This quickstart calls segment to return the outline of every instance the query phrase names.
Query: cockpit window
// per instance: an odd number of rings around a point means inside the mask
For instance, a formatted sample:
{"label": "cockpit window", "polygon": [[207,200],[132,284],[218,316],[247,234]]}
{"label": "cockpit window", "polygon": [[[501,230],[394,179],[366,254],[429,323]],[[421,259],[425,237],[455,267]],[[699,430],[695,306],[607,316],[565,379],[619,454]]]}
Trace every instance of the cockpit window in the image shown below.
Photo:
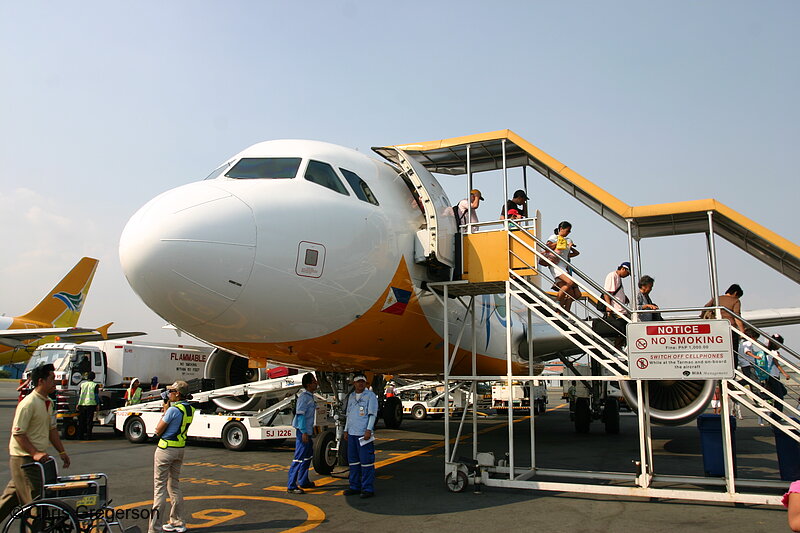
{"label": "cockpit window", "polygon": [[305,179],[326,187],[341,194],[349,196],[348,192],[334,170],[329,164],[311,160],[308,164],[305,174]]}
{"label": "cockpit window", "polygon": [[358,175],[351,171],[341,168],[339,169],[352,188],[359,199],[377,206],[379,203],[369,187]]}
{"label": "cockpit window", "polygon": [[231,165],[233,161],[228,161],[223,164],[210,173],[204,180],[208,180],[215,179],[227,170]]}
{"label": "cockpit window", "polygon": [[295,177],[301,162],[301,158],[295,158],[287,157],[285,158],[242,158],[230,171],[225,174],[226,177],[240,179],[290,179]]}

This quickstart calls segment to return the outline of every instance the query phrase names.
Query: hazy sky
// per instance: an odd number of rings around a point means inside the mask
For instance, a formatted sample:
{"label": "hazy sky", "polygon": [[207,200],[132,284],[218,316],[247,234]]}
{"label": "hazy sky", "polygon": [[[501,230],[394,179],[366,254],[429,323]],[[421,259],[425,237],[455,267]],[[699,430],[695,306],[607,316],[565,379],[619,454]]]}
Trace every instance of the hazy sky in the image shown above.
{"label": "hazy sky", "polygon": [[[283,138],[318,139],[369,151],[372,146],[436,139],[509,128],[629,204],[637,205],[713,197],[796,243],[800,232],[794,218],[798,193],[797,145],[800,140],[800,64],[799,3],[790,1],[548,2],[266,2],[192,2],[3,2],[0,6],[0,204],[4,222],[4,259],[0,265],[0,312],[16,316],[30,309],[82,255],[102,260],[80,323],[95,326],[113,320],[116,328],[153,332],[151,340],[171,342],[177,338],[139,301],[122,276],[118,258],[118,238],[129,216],[158,193],[203,177],[231,155],[258,141]],[[600,279],[628,255],[625,235],[530,171],[530,195],[548,230],[564,218],[573,222],[573,238],[583,253],[576,264]],[[652,299],[663,306],[701,305],[710,297],[703,237],[648,239],[643,246],[644,270],[657,279]],[[799,286],[718,239],[721,289],[736,281],[744,287],[744,309],[800,306]],[[494,174],[476,177],[487,201],[478,213],[483,220],[495,217],[502,204],[502,184]],[[441,177],[455,204],[465,188],[460,178]],[[788,344],[797,346],[797,329],[786,329]],[[521,172],[515,169],[511,189],[518,187]]]}

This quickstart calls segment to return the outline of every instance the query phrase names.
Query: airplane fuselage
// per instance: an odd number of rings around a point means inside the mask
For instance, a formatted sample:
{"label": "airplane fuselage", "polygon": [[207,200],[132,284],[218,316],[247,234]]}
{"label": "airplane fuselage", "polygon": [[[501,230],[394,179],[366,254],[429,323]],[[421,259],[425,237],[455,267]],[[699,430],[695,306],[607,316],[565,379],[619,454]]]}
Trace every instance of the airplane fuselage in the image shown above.
{"label": "airplane fuselage", "polygon": [[[365,369],[387,372],[441,373],[443,362],[444,309],[433,293],[422,288],[428,277],[425,265],[414,263],[414,236],[426,222],[417,200],[395,168],[350,149],[313,141],[269,141],[252,146],[228,161],[217,177],[179,187],[156,197],[132,217],[123,233],[120,246],[121,263],[130,284],[147,305],[168,322],[204,341],[254,359],[273,360],[288,364],[334,371]],[[479,298],[477,329],[479,362],[483,372],[505,373],[505,309],[493,296]],[[454,341],[465,318],[464,308],[456,303],[450,316],[450,343]],[[512,312],[514,347],[525,337],[523,321]],[[555,338],[559,335],[544,324],[535,324],[534,336]],[[466,371],[471,363],[467,352],[460,352],[454,369]],[[472,338],[468,327],[464,340]]]}

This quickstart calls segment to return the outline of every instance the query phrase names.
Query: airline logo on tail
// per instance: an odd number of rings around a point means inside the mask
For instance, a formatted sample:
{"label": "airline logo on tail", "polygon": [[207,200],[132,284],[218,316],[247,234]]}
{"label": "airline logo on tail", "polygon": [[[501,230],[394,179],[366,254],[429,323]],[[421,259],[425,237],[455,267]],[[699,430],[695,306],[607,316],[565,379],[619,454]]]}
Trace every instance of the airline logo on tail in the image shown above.
{"label": "airline logo on tail", "polygon": [[62,291],[53,295],[53,297],[63,302],[67,307],[70,311],[75,312],[80,310],[82,306],[83,302],[83,293],[71,294],[67,292]]}

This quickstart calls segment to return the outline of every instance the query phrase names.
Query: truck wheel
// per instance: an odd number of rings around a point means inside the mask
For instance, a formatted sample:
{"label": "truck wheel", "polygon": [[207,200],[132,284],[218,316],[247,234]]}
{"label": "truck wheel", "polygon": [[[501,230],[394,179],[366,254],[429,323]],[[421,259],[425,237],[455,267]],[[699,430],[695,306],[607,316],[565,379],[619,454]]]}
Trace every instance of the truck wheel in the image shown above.
{"label": "truck wheel", "polygon": [[316,472],[321,475],[330,475],[337,463],[337,451],[334,449],[336,440],[334,432],[330,430],[326,430],[314,439],[312,464]]}
{"label": "truck wheel", "polygon": [[77,426],[72,419],[64,419],[62,423],[61,438],[66,439],[73,440],[77,438]]}
{"label": "truck wheel", "polygon": [[618,398],[606,398],[603,414],[603,418],[605,425],[605,430],[607,434],[620,434],[620,410]]}
{"label": "truck wheel", "polygon": [[403,414],[402,401],[397,397],[391,397],[386,399],[383,408],[383,417],[386,427],[390,429],[398,429],[402,422]]}
{"label": "truck wheel", "polygon": [[222,440],[225,447],[230,450],[237,451],[242,451],[247,447],[249,438],[246,428],[241,422],[236,421],[232,421],[224,426],[222,433]]}
{"label": "truck wheel", "polygon": [[591,420],[591,411],[589,398],[577,398],[575,406],[575,428],[577,433],[589,433]]}
{"label": "truck wheel", "polygon": [[124,425],[124,433],[127,439],[132,443],[138,444],[146,442],[148,438],[144,421],[140,416],[130,416]]}
{"label": "truck wheel", "polygon": [[416,420],[423,420],[427,418],[427,411],[424,405],[420,404],[415,404],[411,411],[412,417]]}

